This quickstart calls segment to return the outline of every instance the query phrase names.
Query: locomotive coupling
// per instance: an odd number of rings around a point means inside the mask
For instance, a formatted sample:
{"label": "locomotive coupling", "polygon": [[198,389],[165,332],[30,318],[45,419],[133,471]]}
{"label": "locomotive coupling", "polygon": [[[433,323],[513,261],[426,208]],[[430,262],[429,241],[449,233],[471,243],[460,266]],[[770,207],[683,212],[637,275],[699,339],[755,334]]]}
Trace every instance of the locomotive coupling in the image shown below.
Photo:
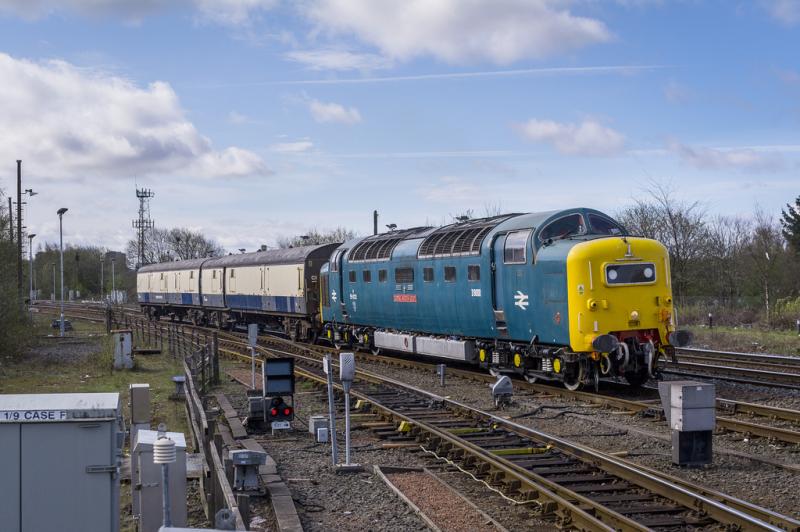
{"label": "locomotive coupling", "polygon": [[685,330],[677,330],[669,333],[668,338],[669,344],[676,347],[683,347],[687,345],[691,342],[692,338],[692,332]]}
{"label": "locomotive coupling", "polygon": [[609,334],[605,334],[595,337],[592,342],[592,346],[594,350],[603,353],[608,353],[612,352],[616,350],[619,343],[618,339],[614,336]]}

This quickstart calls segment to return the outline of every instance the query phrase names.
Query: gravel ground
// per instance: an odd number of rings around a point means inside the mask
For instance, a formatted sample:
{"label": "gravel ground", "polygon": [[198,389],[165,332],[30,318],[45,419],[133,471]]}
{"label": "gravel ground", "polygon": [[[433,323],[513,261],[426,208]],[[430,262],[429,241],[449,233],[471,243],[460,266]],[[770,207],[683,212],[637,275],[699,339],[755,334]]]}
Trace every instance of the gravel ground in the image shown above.
{"label": "gravel ground", "polygon": [[[353,449],[351,461],[364,466],[364,472],[338,475],[332,471],[330,449],[327,444],[316,444],[307,430],[307,415],[327,413],[326,395],[311,388],[302,389],[300,385],[295,396],[297,414],[293,423],[294,432],[278,436],[255,436],[278,464],[279,473],[291,491],[304,529],[310,531],[353,530],[377,532],[427,530],[426,524],[373,473],[373,465],[403,467],[427,467],[510,531],[553,529],[551,525],[536,519],[533,506],[528,505],[514,505],[462,473],[447,466],[421,450],[382,449],[380,440],[366,430],[353,430],[351,444]],[[244,417],[246,405],[242,386],[234,381],[223,384],[223,389],[234,407]],[[343,406],[339,404],[337,422],[340,438],[340,457],[343,461]],[[479,525],[471,530],[482,529]]]}
{"label": "gravel ground", "polygon": [[[755,503],[785,514],[800,518],[800,507],[795,496],[800,490],[800,475],[762,462],[723,454],[717,451],[728,449],[789,464],[798,464],[797,448],[774,445],[757,437],[746,442],[739,434],[715,435],[714,440],[715,455],[713,464],[702,468],[689,469],[672,466],[668,429],[665,423],[603,409],[583,407],[576,403],[553,396],[537,396],[527,392],[518,392],[513,404],[501,414],[511,418],[535,412],[533,416],[518,417],[515,421],[552,435],[563,437],[608,452],[629,451],[631,460]],[[401,369],[381,364],[359,362],[359,368],[381,374],[488,411],[495,410],[488,387],[453,377],[449,379],[445,388],[439,387],[437,375],[416,370]],[[633,430],[645,431],[654,435],[648,436]]]}

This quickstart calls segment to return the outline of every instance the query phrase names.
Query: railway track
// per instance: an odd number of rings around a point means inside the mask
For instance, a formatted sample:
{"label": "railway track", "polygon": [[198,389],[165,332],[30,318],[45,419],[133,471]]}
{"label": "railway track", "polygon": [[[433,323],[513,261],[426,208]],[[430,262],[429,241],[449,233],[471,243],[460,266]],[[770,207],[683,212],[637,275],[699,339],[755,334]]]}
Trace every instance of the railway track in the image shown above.
{"label": "railway track", "polygon": [[[718,429],[767,439],[788,444],[800,444],[800,411],[765,405],[725,399],[717,399],[717,423]],[[579,391],[571,391],[559,386],[536,383],[532,384],[521,380],[515,382],[515,386],[534,392],[552,394],[587,403],[636,413],[647,412],[657,416],[664,415],[659,405],[652,402],[624,399],[610,395]],[[434,370],[435,364],[417,360],[364,353],[357,353],[359,360],[416,369],[429,373]],[[105,322],[105,307],[81,304],[69,304],[64,307],[66,316],[98,322]],[[312,352],[323,353],[328,350],[320,346],[297,344],[283,338],[272,336],[262,336],[261,341],[287,349],[296,348],[303,352]],[[448,375],[491,384],[496,380],[482,371],[448,368]],[[790,427],[754,422],[752,418],[763,418],[767,420],[780,420],[791,425]],[[141,318],[135,308],[125,308],[124,312],[137,319]],[[235,341],[239,337],[234,333],[220,332],[221,338],[227,337]],[[40,304],[41,308],[58,311],[58,305]],[[722,353],[728,357],[738,355],[740,353]],[[749,419],[743,420],[735,416],[746,415]],[[709,375],[695,375],[702,378],[709,378]],[[768,355],[749,355],[753,357],[762,357]],[[184,323],[183,327],[195,327]],[[791,359],[795,357],[783,357]]]}
{"label": "railway track", "polygon": [[676,375],[717,379],[748,384],[762,385],[800,390],[800,357],[768,354],[741,353],[685,348],[679,348],[677,363],[669,362],[664,372]]}
{"label": "railway track", "polygon": [[[503,488],[505,492],[521,501],[538,501],[544,517],[550,517],[561,527],[594,530],[714,529],[732,527],[753,530],[800,529],[799,521],[672,477],[664,473],[646,469],[625,460],[549,435],[475,408],[370,372],[359,370],[353,394],[384,420],[371,426],[380,437],[413,444],[459,465]],[[295,357],[297,374],[321,385],[325,382],[319,357],[301,355],[259,345],[258,350],[266,356],[290,354]],[[243,340],[220,337],[221,351],[248,362]],[[240,377],[244,384],[250,381],[248,374]]]}

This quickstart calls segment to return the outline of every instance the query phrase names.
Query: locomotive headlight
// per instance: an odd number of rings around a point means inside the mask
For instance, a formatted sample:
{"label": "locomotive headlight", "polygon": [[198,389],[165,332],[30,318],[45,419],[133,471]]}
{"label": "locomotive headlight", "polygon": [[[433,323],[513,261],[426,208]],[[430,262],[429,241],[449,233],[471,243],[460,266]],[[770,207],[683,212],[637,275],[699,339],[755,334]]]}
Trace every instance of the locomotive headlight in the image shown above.
{"label": "locomotive headlight", "polygon": [[638,321],[639,319],[639,315],[638,311],[635,310],[630,313],[630,320],[633,321]]}
{"label": "locomotive headlight", "polygon": [[647,267],[643,270],[644,277],[647,279],[652,279],[654,274],[653,268]]}
{"label": "locomotive headlight", "polygon": [[614,269],[609,269],[608,272],[608,279],[612,281],[616,280],[618,276],[618,272]]}

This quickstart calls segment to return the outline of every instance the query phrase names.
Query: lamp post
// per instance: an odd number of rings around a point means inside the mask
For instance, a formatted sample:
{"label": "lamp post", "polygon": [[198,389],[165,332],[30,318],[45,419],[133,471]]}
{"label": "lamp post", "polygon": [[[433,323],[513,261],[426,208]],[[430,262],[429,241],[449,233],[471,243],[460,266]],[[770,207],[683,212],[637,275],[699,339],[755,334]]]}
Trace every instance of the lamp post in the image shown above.
{"label": "lamp post", "polygon": [[57,212],[59,219],[60,250],[60,279],[61,283],[60,290],[60,323],[59,328],[61,337],[63,337],[65,332],[64,315],[64,274],[63,251],[63,216],[68,210],[68,208],[60,208]]}
{"label": "lamp post", "polygon": [[29,286],[29,304],[32,304],[34,299],[33,288],[33,264],[32,245],[32,241],[36,234],[28,234],[29,244],[29,269],[30,273]]}
{"label": "lamp post", "polygon": [[111,257],[112,269],[112,303],[116,305],[117,299],[117,298],[115,286],[115,257]]}

